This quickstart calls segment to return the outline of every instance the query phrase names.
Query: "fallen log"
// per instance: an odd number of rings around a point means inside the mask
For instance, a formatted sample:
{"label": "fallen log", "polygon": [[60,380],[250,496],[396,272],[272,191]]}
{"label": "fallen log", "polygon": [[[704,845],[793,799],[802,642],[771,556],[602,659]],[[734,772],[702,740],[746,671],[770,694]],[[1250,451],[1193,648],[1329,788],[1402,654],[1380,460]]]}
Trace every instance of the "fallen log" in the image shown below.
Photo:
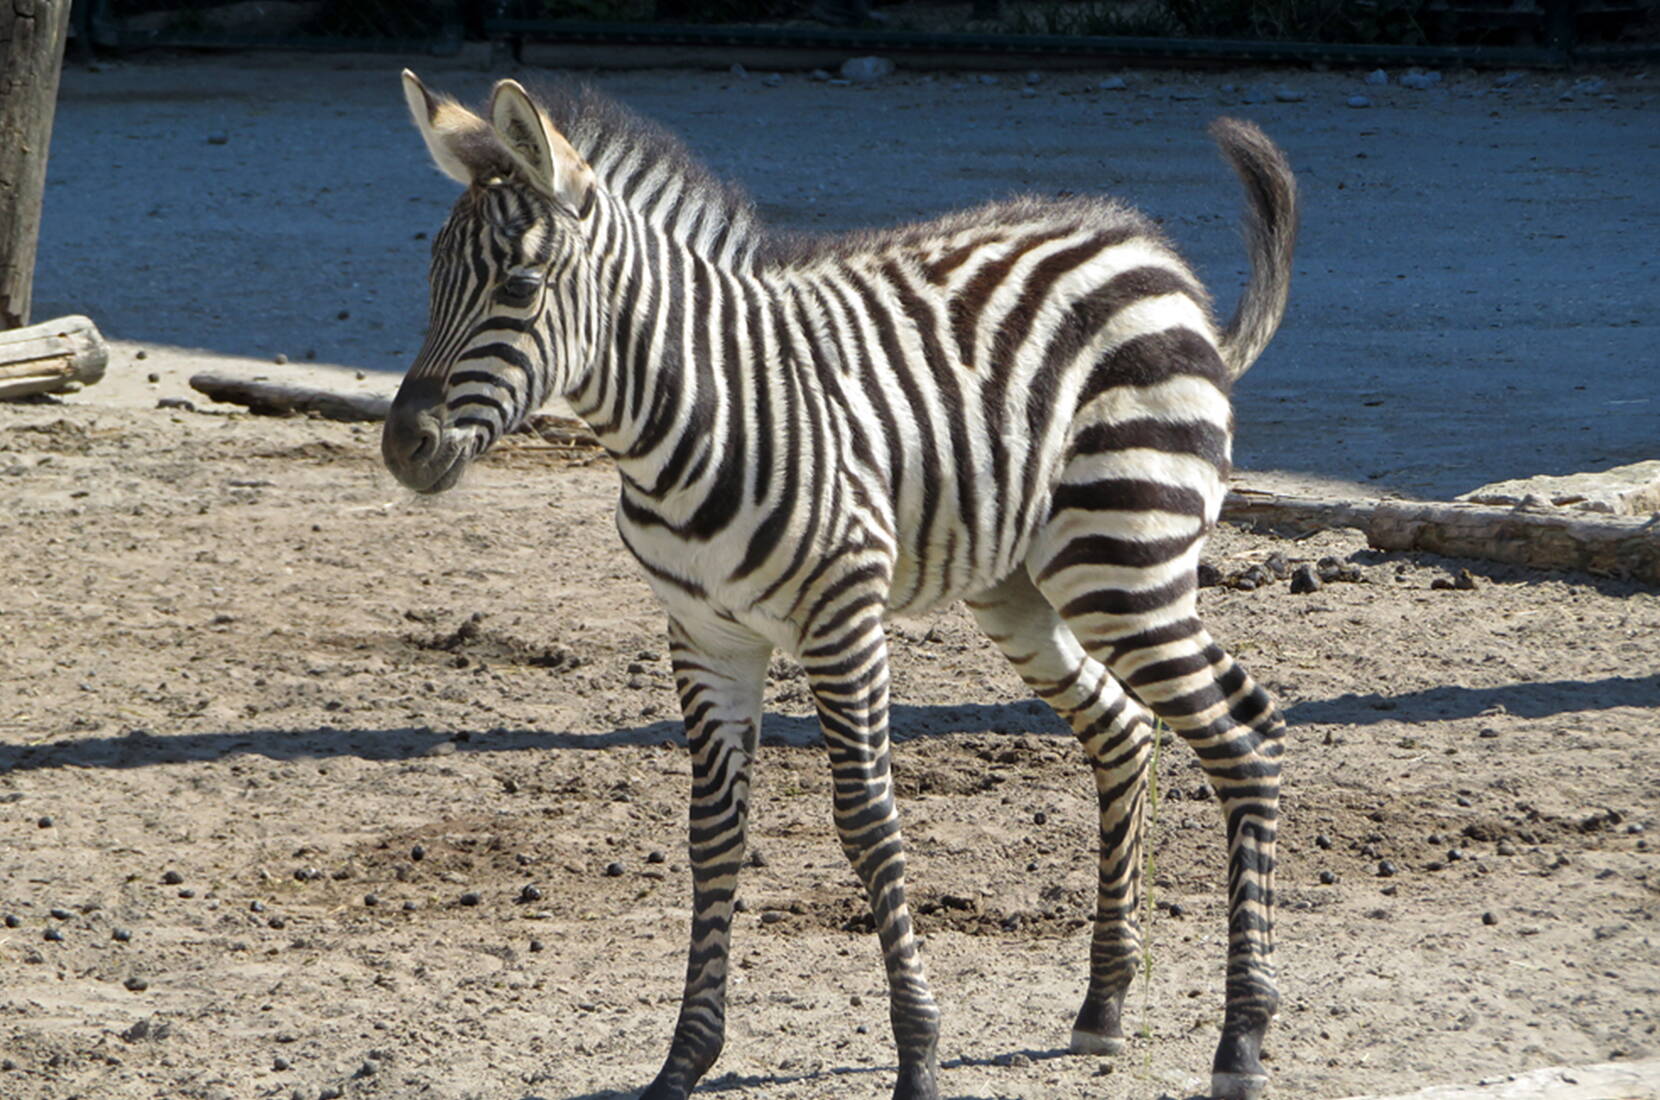
{"label": "fallen log", "polygon": [[[378,421],[387,418],[392,399],[383,395],[346,393],[318,388],[204,372],[194,375],[189,381],[191,387],[219,402],[243,405],[254,413],[264,415],[289,415],[312,414],[328,419],[347,421]],[[574,448],[597,448],[598,441],[580,420],[546,413],[533,413],[518,431],[535,435],[549,445]]]}
{"label": "fallen log", "polygon": [[384,420],[388,414],[392,398],[383,395],[346,393],[313,387],[238,377],[211,372],[204,372],[191,376],[189,386],[216,401],[246,406],[253,413],[264,415],[296,415],[313,414],[332,420],[357,422]]}
{"label": "fallen log", "polygon": [[0,400],[65,391],[96,383],[104,376],[109,356],[108,346],[92,321],[85,316],[71,315],[24,327],[0,331]]}
{"label": "fallen log", "polygon": [[1508,508],[1474,504],[1392,500],[1361,500],[1306,497],[1244,489],[1228,493],[1221,515],[1231,521],[1305,530],[1338,527],[1356,528],[1364,532],[1372,549],[1399,551],[1409,550],[1516,564],[1538,569],[1567,569],[1660,584],[1660,517],[1592,516],[1582,512],[1547,511],[1529,507]]}

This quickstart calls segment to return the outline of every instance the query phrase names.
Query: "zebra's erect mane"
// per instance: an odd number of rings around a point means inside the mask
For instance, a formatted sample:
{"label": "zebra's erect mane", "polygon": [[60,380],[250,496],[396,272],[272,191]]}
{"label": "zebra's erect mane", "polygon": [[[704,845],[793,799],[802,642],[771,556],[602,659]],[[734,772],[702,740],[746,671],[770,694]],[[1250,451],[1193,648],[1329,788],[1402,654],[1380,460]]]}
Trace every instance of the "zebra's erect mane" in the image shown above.
{"label": "zebra's erect mane", "polygon": [[[911,223],[834,232],[784,230],[764,224],[745,188],[716,176],[672,131],[584,83],[548,82],[535,86],[533,96],[552,122],[593,169],[601,186],[643,214],[655,207],[655,220],[701,255],[741,269],[777,269],[975,237],[980,229],[1009,233],[1062,226],[1125,230],[1158,246],[1169,247],[1159,227],[1138,212],[1108,197],[1019,195]],[[657,205],[670,180],[679,182],[681,192],[674,202]],[[1208,307],[1208,297],[1196,282],[1193,296]]]}
{"label": "zebra's erect mane", "polygon": [[725,254],[748,266],[766,238],[750,196],[740,187],[716,177],[672,132],[586,85],[553,83],[537,85],[532,94],[550,120],[590,165],[603,189],[643,213],[658,201],[667,183],[679,182],[680,196],[660,208],[658,220],[701,255]]}

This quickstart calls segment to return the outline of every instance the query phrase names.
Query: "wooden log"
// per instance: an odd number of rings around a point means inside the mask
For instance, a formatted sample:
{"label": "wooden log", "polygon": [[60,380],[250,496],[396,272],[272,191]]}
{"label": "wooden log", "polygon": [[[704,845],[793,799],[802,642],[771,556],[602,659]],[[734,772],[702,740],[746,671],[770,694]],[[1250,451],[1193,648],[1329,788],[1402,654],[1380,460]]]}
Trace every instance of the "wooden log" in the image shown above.
{"label": "wooden log", "polygon": [[28,324],[48,152],[71,0],[12,0],[0,4],[0,331]]}
{"label": "wooden log", "polygon": [[[190,386],[216,401],[243,405],[256,414],[273,415],[313,414],[329,419],[348,421],[377,421],[386,419],[392,398],[375,394],[356,394],[257,379],[241,378],[205,371],[189,379]],[[518,430],[538,436],[545,442],[561,447],[596,448],[600,445],[585,424],[573,418],[544,413],[533,413]]]}
{"label": "wooden log", "polygon": [[1244,490],[1229,493],[1222,510],[1223,519],[1304,530],[1348,526],[1364,532],[1371,547],[1383,550],[1409,550],[1516,564],[1538,569],[1569,569],[1660,584],[1660,517],[1622,517],[1457,503],[1386,500],[1354,500],[1308,497]]}
{"label": "wooden log", "polygon": [[95,383],[103,377],[109,358],[108,347],[93,322],[84,316],[72,315],[26,327],[0,331],[0,400],[61,391]]}
{"label": "wooden log", "polygon": [[191,376],[188,385],[216,401],[242,405],[254,413],[265,415],[289,415],[312,414],[338,421],[374,421],[386,419],[391,403],[391,397],[375,394],[346,393],[305,386],[238,377],[211,372],[204,372]]}

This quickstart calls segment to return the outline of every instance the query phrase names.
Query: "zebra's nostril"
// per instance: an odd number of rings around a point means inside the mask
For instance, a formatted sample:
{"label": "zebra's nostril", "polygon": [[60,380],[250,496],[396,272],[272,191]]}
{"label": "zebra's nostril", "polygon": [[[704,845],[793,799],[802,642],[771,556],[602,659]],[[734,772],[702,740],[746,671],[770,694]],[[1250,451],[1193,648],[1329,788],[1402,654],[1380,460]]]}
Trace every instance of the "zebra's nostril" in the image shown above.
{"label": "zebra's nostril", "polygon": [[405,380],[391,406],[383,430],[382,447],[383,457],[388,467],[396,474],[415,472],[438,451],[442,433],[444,388],[440,382],[410,377]]}

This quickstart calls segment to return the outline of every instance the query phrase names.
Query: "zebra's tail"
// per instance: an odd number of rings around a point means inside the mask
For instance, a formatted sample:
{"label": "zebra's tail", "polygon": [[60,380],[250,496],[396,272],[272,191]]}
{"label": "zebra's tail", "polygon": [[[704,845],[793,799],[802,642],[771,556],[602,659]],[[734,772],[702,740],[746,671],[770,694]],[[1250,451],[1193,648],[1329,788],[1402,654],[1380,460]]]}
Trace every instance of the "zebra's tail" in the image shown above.
{"label": "zebra's tail", "polygon": [[1255,124],[1238,119],[1220,118],[1209,128],[1223,155],[1240,178],[1246,193],[1245,235],[1250,258],[1250,276],[1244,293],[1222,334],[1220,351],[1234,380],[1252,365],[1275,334],[1285,311],[1292,271],[1292,259],[1298,226],[1297,182],[1283,153]]}

